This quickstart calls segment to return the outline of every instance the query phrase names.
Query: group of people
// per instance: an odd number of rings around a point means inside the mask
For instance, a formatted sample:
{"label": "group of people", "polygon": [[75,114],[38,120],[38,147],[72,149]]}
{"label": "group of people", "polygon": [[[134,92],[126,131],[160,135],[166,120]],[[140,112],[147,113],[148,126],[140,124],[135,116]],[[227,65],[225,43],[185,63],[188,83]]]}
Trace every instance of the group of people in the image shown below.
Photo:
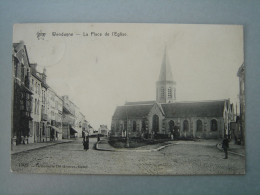
{"label": "group of people", "polygon": [[[84,150],[88,150],[89,148],[89,135],[86,135],[84,132],[83,137],[83,143],[82,141],[83,145]],[[100,136],[98,133],[97,138],[97,142],[101,141],[100,140]]]}

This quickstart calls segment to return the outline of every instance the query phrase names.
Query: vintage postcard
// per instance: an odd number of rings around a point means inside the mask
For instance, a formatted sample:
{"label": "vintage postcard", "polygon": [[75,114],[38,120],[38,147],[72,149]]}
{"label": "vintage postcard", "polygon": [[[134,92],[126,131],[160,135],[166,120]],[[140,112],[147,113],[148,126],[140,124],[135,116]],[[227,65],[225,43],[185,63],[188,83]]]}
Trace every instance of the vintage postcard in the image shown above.
{"label": "vintage postcard", "polygon": [[243,44],[243,26],[237,25],[142,24],[134,23],[52,24],[38,23],[40,24],[15,24],[13,28],[12,59],[12,91],[11,161],[11,171],[21,173],[89,174],[138,175],[188,175],[245,174],[245,88],[245,72]]}

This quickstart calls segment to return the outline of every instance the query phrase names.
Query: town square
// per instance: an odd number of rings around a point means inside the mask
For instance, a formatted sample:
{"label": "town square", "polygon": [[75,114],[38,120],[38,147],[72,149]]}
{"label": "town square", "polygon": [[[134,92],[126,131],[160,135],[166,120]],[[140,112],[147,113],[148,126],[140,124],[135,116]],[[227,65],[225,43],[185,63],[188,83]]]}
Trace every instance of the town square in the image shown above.
{"label": "town square", "polygon": [[[11,171],[22,173],[94,174],[123,175],[202,175],[245,174],[245,133],[245,68],[243,56],[243,27],[236,25],[225,26],[217,25],[166,25],[144,24],[92,24],[70,26],[72,30],[68,31],[69,24],[60,24],[58,29],[54,24],[37,25],[29,24],[16,24],[14,28],[14,38],[12,58],[13,72],[12,119],[11,140]],[[114,32],[120,32],[123,36],[116,36]],[[84,29],[89,29],[89,37]],[[92,32],[102,32],[97,35]],[[215,35],[220,40],[215,40]]]}

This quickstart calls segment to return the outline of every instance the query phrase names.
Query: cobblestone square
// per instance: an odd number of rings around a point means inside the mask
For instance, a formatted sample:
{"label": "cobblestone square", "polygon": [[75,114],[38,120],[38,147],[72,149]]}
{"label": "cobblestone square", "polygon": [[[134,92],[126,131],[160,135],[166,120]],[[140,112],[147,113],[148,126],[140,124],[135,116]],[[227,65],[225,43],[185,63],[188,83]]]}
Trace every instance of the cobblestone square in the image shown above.
{"label": "cobblestone square", "polygon": [[222,151],[218,150],[216,146],[217,140],[213,141],[208,141],[204,140],[200,142],[188,141],[175,141],[170,145],[159,151],[130,150],[128,151],[99,151],[94,149],[93,147],[96,141],[96,138],[90,138],[90,149],[86,151],[83,151],[82,140],[78,139],[72,142],[55,145],[15,154],[11,155],[12,163],[12,170],[16,172],[33,173],[53,173],[76,174],[111,174],[115,175],[119,174],[136,175],[190,175],[194,174],[198,175],[219,174],[245,174],[245,157],[233,154],[229,154],[229,159],[223,159],[224,155]]}

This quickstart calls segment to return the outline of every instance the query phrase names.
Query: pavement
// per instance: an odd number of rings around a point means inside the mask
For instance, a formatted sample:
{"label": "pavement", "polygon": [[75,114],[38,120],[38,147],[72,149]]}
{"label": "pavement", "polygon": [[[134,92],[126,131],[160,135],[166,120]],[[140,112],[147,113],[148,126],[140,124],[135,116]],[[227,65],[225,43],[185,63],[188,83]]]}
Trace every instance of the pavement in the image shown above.
{"label": "pavement", "polygon": [[28,151],[34,150],[47,147],[59,144],[68,143],[73,141],[74,140],[63,139],[61,140],[60,140],[49,142],[32,143],[30,144],[21,144],[14,146],[12,146],[11,153],[11,154],[15,154]]}
{"label": "pavement", "polygon": [[[104,139],[97,142],[96,147],[97,150],[104,151],[123,152],[128,151],[147,152],[159,151],[167,147],[172,145],[183,144],[195,144],[209,146],[216,145],[217,149],[218,149],[221,151],[223,151],[222,146],[222,142],[219,142],[219,140],[207,140],[187,141],[170,141],[166,142],[166,144],[162,146],[161,144],[148,145],[136,148],[127,148],[121,149],[115,148],[113,147],[109,144],[107,139]],[[245,157],[245,147],[240,145],[235,144],[232,142],[229,143],[229,148],[228,152],[232,154],[237,155],[244,157]]]}

